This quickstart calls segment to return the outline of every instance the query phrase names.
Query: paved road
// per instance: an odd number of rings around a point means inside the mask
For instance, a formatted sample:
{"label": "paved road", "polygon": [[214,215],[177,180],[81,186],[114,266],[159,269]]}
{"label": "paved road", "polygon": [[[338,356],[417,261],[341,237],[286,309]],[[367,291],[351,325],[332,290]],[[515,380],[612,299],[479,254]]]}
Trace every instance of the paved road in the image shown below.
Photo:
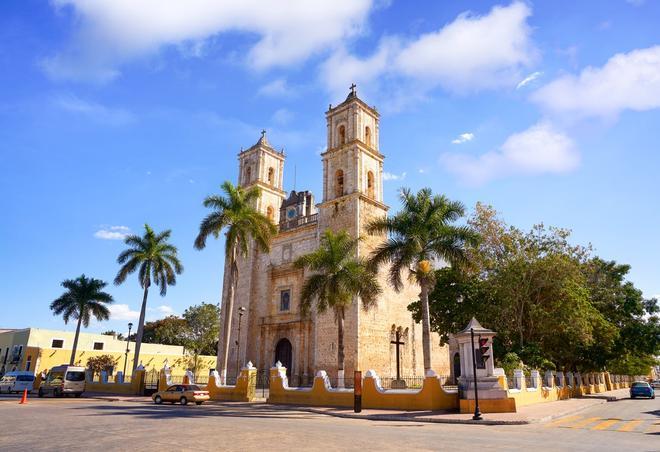
{"label": "paved road", "polygon": [[[168,450],[284,450],[288,449],[303,450],[466,450],[476,447],[497,450],[596,450],[637,451],[660,450],[660,400],[626,400],[599,405],[578,415],[591,420],[581,424],[576,419],[566,420],[564,426],[558,422],[521,426],[486,426],[390,422],[344,419],[297,411],[285,411],[264,405],[250,407],[228,403],[199,406],[155,405],[145,402],[111,402],[87,399],[31,399],[27,405],[18,405],[15,399],[4,399],[0,404],[0,450],[22,450],[65,449],[69,451],[84,450],[124,450],[130,448],[164,448]],[[614,423],[601,430],[593,429],[607,419],[615,417],[624,421],[643,420],[628,431],[609,431],[629,424]]]}

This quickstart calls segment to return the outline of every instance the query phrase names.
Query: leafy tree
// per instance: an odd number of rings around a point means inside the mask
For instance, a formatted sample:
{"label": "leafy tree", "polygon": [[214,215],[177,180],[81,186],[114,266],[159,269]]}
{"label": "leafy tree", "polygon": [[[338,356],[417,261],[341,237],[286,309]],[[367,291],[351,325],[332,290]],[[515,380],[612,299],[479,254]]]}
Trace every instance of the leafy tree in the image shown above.
{"label": "leafy tree", "polygon": [[118,362],[118,358],[114,358],[110,355],[106,354],[95,356],[88,358],[87,363],[87,367],[95,374],[100,375],[102,371],[106,370],[107,371],[112,368],[116,366]]}
{"label": "leafy tree", "polygon": [[71,319],[77,320],[76,330],[69,365],[74,364],[81,325],[88,328],[91,317],[93,317],[100,321],[109,319],[110,313],[106,305],[113,302],[113,297],[102,289],[108,284],[101,280],[93,278],[87,278],[84,274],[77,278],[64,280],[61,284],[66,290],[60,297],[56,299],[49,305],[54,315],[62,315],[66,325]]}
{"label": "leafy tree", "polygon": [[425,371],[431,370],[429,294],[436,282],[433,262],[442,260],[454,266],[466,264],[468,260],[466,249],[468,245],[476,245],[479,237],[468,226],[457,226],[453,224],[464,215],[464,206],[459,202],[451,201],[444,196],[433,195],[430,189],[426,188],[414,194],[408,189],[402,189],[400,196],[403,208],[394,217],[376,219],[368,227],[368,231],[373,234],[389,234],[387,240],[375,249],[371,257],[371,267],[376,268],[384,264],[389,264],[389,282],[397,292],[403,288],[402,273],[407,273],[420,287],[423,350]]}
{"label": "leafy tree", "polygon": [[200,355],[209,355],[214,354],[217,349],[218,338],[219,334],[218,319],[220,315],[220,308],[216,305],[203,303],[199,305],[192,306],[185,310],[183,317],[186,326],[183,344],[188,352],[192,355],[192,367],[194,372],[197,372]]}
{"label": "leafy tree", "polygon": [[223,304],[224,308],[224,320],[222,342],[222,349],[218,351],[218,366],[222,379],[226,378],[227,364],[230,344],[231,324],[234,307],[234,298],[239,276],[237,260],[239,256],[246,257],[252,243],[259,251],[268,252],[270,248],[270,241],[277,232],[277,227],[263,214],[258,211],[255,206],[261,194],[259,187],[245,189],[226,180],[221,187],[225,195],[211,195],[205,198],[203,205],[213,211],[202,220],[194,245],[196,249],[200,250],[205,248],[208,237],[218,238],[222,231],[226,231],[225,252],[226,265],[229,271],[227,298]]}
{"label": "leafy tree", "polygon": [[170,315],[162,319],[145,323],[143,342],[170,345],[184,346],[188,326],[186,320],[174,315]]}
{"label": "leafy tree", "polygon": [[156,233],[149,225],[145,224],[145,231],[142,236],[130,235],[125,238],[124,243],[130,247],[119,254],[117,261],[121,267],[114,281],[116,285],[122,284],[128,276],[137,270],[140,285],[143,289],[143,296],[137,332],[133,370],[140,364],[139,355],[144,332],[146,308],[149,289],[153,281],[160,290],[161,296],[165,296],[168,286],[176,285],[176,275],[182,273],[183,268],[177,255],[177,248],[168,242],[171,234],[171,230]]}
{"label": "leafy tree", "polygon": [[322,313],[329,309],[333,311],[338,328],[338,345],[337,349],[338,369],[338,375],[341,385],[344,371],[344,329],[345,311],[358,296],[361,300],[363,309],[368,310],[377,304],[377,298],[381,291],[376,274],[368,268],[365,260],[357,257],[356,252],[358,240],[354,239],[345,231],[341,231],[335,234],[330,230],[326,230],[322,236],[319,248],[311,253],[299,257],[295,262],[295,267],[305,269],[313,274],[304,281],[301,294],[301,312],[305,315],[309,314],[312,307],[316,307],[317,312]]}
{"label": "leafy tree", "polygon": [[103,335],[113,336],[115,338],[119,340],[124,340],[125,338],[123,334],[122,333],[118,333],[114,330],[107,330],[107,331],[100,333]]}

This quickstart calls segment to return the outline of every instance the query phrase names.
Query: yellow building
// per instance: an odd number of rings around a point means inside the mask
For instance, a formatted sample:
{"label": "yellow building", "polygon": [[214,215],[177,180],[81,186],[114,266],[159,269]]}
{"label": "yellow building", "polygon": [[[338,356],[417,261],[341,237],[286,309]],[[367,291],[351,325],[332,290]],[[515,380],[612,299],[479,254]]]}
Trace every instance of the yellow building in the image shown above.
{"label": "yellow building", "polygon": [[[24,329],[0,329],[0,375],[13,370],[40,372],[58,365],[69,363],[75,332],[34,328]],[[126,360],[127,376],[132,372],[135,342],[128,343],[113,336],[108,335],[80,332],[75,360],[76,365],[87,366],[88,358],[101,355],[111,355],[116,363],[110,374],[122,371]],[[146,370],[158,369],[162,368],[166,359],[174,374],[183,374],[190,366],[191,356],[185,353],[184,347],[160,344],[142,343],[140,359]],[[197,374],[208,374],[208,369],[215,366],[216,356],[200,356],[198,364]],[[129,351],[127,355],[127,344]]]}

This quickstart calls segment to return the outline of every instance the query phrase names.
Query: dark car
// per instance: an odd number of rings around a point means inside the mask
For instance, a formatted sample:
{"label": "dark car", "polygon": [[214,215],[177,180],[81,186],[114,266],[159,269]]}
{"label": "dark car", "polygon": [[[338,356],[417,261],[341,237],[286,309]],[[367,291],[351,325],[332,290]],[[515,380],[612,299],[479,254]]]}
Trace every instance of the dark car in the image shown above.
{"label": "dark car", "polygon": [[630,398],[632,399],[638,397],[647,397],[653,399],[655,398],[655,394],[654,390],[649,383],[640,381],[635,381],[637,382],[633,382],[630,388]]}

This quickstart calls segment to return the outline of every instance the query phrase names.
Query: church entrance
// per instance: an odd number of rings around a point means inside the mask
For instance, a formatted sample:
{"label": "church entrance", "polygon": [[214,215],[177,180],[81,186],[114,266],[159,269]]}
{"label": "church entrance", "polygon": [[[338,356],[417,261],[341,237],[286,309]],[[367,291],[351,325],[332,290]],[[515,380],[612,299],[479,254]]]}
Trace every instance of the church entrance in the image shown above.
{"label": "church entrance", "polygon": [[276,346],[275,353],[275,362],[279,361],[286,369],[287,377],[291,378],[292,366],[292,346],[289,340],[285,338],[279,340]]}

